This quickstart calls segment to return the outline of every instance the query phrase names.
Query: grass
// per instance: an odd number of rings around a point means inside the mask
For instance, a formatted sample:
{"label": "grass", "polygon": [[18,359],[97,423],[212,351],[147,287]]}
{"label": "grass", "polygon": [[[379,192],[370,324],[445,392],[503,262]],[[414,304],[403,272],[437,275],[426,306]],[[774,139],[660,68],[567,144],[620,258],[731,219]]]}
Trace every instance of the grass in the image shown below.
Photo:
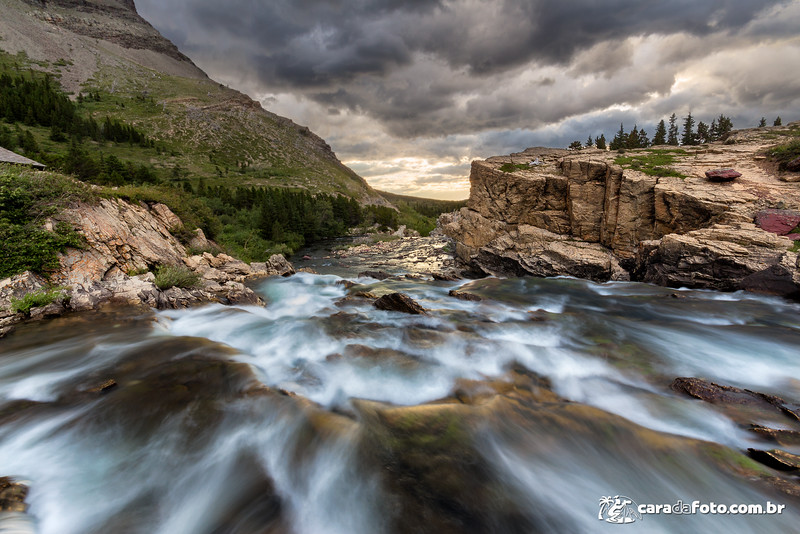
{"label": "grass", "polygon": [[181,265],[174,266],[172,265],[163,265],[156,268],[155,275],[155,284],[159,289],[164,290],[175,287],[188,289],[198,287],[200,283],[201,277],[198,273],[193,272],[186,267]]}
{"label": "grass", "polygon": [[796,139],[786,144],[775,146],[768,151],[768,156],[774,161],[778,163],[779,169],[785,170],[788,163],[796,158],[800,157],[800,139]]}
{"label": "grass", "polygon": [[46,220],[56,215],[69,205],[82,201],[91,202],[97,197],[88,186],[56,173],[34,171],[23,167],[0,164],[0,279],[28,270],[47,276],[49,272],[59,267],[58,254],[68,247],[81,248],[84,244],[82,236],[66,223],[57,223],[51,232],[42,227]]}
{"label": "grass", "polygon": [[54,287],[40,291],[32,292],[26,294],[20,299],[10,298],[12,312],[21,313],[26,315],[30,315],[30,311],[34,308],[48,305],[63,297],[67,288],[62,286]]}
{"label": "grass", "polygon": [[669,167],[676,162],[677,155],[686,154],[685,150],[681,149],[654,149],[645,153],[627,156],[620,156],[614,159],[615,164],[631,169],[636,170],[650,176],[667,177],[677,177],[685,180],[687,176]]}
{"label": "grass", "polygon": [[527,164],[522,164],[504,163],[499,169],[501,172],[508,173],[516,172],[518,170],[525,170],[530,168]]}

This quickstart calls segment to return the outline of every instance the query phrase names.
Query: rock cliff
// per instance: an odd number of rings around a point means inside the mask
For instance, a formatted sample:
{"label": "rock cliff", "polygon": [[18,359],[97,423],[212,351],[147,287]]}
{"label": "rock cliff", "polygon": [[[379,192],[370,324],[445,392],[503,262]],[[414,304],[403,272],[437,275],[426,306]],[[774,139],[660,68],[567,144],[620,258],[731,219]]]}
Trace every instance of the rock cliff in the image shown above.
{"label": "rock cliff", "polygon": [[[520,153],[472,162],[470,199],[465,209],[441,216],[438,230],[455,240],[457,256],[473,274],[554,276],[565,275],[598,280],[637,280],[669,286],[732,290],[756,290],[794,297],[800,296],[800,273],[792,239],[777,234],[765,221],[800,217],[800,189],[790,176],[771,167],[763,154],[769,147],[800,135],[800,122],[784,128],[765,128],[736,132],[726,142],[694,147],[665,147],[628,151],[622,159],[619,154],[593,149],[578,151],[532,148]],[[705,177],[705,171],[720,167],[733,167],[743,175],[731,183],[712,182]],[[641,166],[654,156],[667,157],[670,166],[655,172],[674,176],[654,176]]]}
{"label": "rock cliff", "polygon": [[[68,249],[60,258],[60,266],[47,280],[35,274],[28,272],[0,281],[0,337],[8,332],[14,324],[26,319],[27,315],[13,311],[12,299],[20,299],[26,294],[40,292],[51,286],[64,287],[61,296],[51,303],[31,310],[29,316],[35,320],[68,312],[90,310],[104,303],[146,305],[155,308],[180,308],[204,302],[219,302],[227,304],[263,304],[258,296],[242,283],[249,279],[273,275],[289,275],[294,273],[293,266],[280,255],[271,256],[269,262],[248,264],[221,253],[188,255],[186,247],[171,233],[183,227],[182,221],[164,204],[136,204],[117,199],[102,199],[95,203],[82,203],[65,210],[57,216],[58,221],[68,222],[84,237],[85,247],[78,249]],[[162,265],[183,266],[198,276],[199,282],[190,288],[171,287],[159,290],[153,270]],[[197,230],[193,241],[201,248],[214,249],[214,244],[206,240],[201,230]],[[48,221],[47,226],[52,226],[55,221]]]}

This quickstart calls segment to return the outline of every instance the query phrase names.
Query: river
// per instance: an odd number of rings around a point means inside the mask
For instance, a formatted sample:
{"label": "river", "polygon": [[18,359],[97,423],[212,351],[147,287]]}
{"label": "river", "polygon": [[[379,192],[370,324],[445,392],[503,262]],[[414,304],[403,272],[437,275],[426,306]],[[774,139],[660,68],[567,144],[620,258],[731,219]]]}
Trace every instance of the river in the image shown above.
{"label": "river", "polygon": [[[23,326],[0,343],[0,473],[29,483],[29,516],[0,516],[0,533],[34,530],[42,534],[144,533],[149,534],[459,532],[743,532],[794,532],[800,522],[800,501],[764,481],[774,475],[739,453],[749,448],[776,448],[749,430],[737,413],[671,391],[674,377],[694,377],[800,400],[800,305],[767,296],[667,289],[634,283],[596,283],[572,279],[496,279],[450,282],[400,278],[377,281],[326,260],[313,263],[320,273],[268,279],[254,285],[267,307],[209,305],[185,310],[108,309]],[[641,503],[784,504],[781,515],[645,514],[622,527],[605,521],[599,499],[620,496]],[[379,294],[398,291],[409,295],[431,312],[425,317],[378,310],[357,291]],[[758,412],[748,417],[773,428],[800,429],[789,418]],[[457,300],[448,294],[455,288],[483,297],[480,301]],[[343,276],[360,284],[348,290],[341,282]],[[800,447],[781,447],[797,455]]]}

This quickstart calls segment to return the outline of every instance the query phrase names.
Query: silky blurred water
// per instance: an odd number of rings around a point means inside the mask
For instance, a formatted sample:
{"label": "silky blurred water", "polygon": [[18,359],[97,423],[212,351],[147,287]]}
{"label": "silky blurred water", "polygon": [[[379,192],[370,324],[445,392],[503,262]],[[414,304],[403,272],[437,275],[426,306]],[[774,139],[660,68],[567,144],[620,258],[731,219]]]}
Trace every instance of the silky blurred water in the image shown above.
{"label": "silky blurred water", "polygon": [[[574,279],[494,279],[448,282],[402,279],[350,278],[361,285],[347,291],[339,276],[300,273],[292,277],[267,279],[256,286],[267,307],[213,305],[153,314],[128,310],[80,315],[22,327],[0,344],[0,473],[30,480],[30,513],[41,534],[112,532],[162,533],[283,532],[316,533],[390,532],[393,505],[378,475],[357,455],[357,425],[329,435],[312,433],[300,407],[256,393],[260,384],[305,398],[334,413],[353,413],[352,399],[366,399],[401,405],[416,405],[451,396],[459,380],[501,377],[518,365],[549,379],[558,396],[606,411],[654,431],[719,443],[737,450],[772,447],[710,405],[672,392],[668,386],[676,376],[695,376],[793,399],[800,399],[800,306],[793,302],[753,294],[680,291],[629,283],[598,284]],[[541,448],[536,428],[502,425],[486,429],[479,449],[519,504],[537,517],[543,532],[586,532],[626,527],[646,532],[790,532],[800,517],[794,503],[780,517],[647,517],[635,525],[621,527],[597,521],[598,498],[622,493],[649,502],[713,498],[728,502],[760,503],[782,497],[758,486],[743,484],[697,456],[681,453],[679,466],[621,435],[608,437],[619,449],[564,434],[556,451]],[[354,297],[355,291],[407,293],[431,312],[426,317],[376,310],[368,299]],[[161,377],[180,372],[214,377],[215,389],[199,390],[188,379],[151,390],[146,387],[155,367]],[[255,375],[235,382],[212,362],[240,362]],[[121,384],[106,395],[87,392],[110,376]],[[480,295],[480,302],[458,300],[447,293],[454,288]]]}

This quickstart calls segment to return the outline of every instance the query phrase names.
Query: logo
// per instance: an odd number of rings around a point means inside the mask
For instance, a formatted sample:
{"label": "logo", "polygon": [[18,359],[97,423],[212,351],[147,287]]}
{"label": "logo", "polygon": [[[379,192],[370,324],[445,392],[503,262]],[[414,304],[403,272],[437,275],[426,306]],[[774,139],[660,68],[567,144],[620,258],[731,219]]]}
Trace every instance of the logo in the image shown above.
{"label": "logo", "polygon": [[629,524],[634,522],[638,519],[642,519],[642,516],[638,510],[638,505],[630,498],[618,495],[613,497],[609,496],[603,497],[599,500],[599,506],[598,519],[614,524]]}

